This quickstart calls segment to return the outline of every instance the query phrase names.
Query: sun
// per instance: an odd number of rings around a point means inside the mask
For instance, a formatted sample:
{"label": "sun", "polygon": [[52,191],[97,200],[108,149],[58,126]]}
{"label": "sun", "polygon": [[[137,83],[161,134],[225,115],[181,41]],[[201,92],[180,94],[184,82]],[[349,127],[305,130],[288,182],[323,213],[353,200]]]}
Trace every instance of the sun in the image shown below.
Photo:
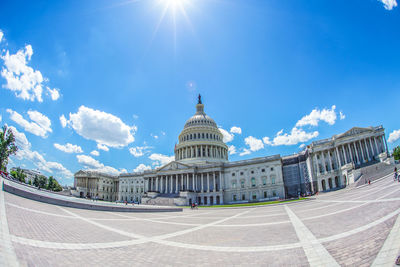
{"label": "sun", "polygon": [[183,8],[185,4],[188,1],[186,0],[159,0],[164,3],[164,4],[167,9],[171,8],[172,9]]}

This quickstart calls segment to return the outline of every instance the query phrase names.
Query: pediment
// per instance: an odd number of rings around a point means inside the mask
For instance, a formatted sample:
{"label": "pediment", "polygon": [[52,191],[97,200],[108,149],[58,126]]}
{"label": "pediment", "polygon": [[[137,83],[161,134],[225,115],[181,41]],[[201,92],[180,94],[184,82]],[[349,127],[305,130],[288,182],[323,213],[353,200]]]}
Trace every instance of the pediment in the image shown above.
{"label": "pediment", "polygon": [[369,128],[354,127],[344,133],[337,136],[339,138],[350,136],[352,136],[360,134],[367,132],[371,132],[373,131]]}
{"label": "pediment", "polygon": [[84,170],[80,170],[73,175],[75,176],[86,176],[87,174]]}
{"label": "pediment", "polygon": [[158,171],[178,170],[189,169],[193,168],[192,167],[188,165],[175,161],[173,161],[165,165],[158,169]]}

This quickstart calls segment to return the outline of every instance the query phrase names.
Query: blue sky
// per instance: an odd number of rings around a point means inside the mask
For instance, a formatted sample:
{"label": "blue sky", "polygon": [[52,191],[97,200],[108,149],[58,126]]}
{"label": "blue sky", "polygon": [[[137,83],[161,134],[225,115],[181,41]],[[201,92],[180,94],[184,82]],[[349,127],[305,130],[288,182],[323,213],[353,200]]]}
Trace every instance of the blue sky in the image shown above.
{"label": "blue sky", "polygon": [[399,104],[400,94],[400,12],[396,0],[343,0],[331,1],[309,0],[288,1],[282,0],[231,0],[53,1],[14,1],[1,1],[0,8],[1,51],[0,106],[1,124],[11,125],[16,133],[20,151],[11,160],[9,167],[39,168],[43,173],[59,178],[62,184],[73,184],[73,174],[80,169],[93,169],[113,173],[154,168],[171,160],[174,146],[186,120],[194,114],[197,94],[202,93],[206,113],[211,116],[224,131],[225,139],[231,151],[230,160],[238,160],[275,154],[287,155],[300,151],[302,145],[343,132],[355,126],[364,127],[381,125],[385,126],[389,149],[400,144]]}

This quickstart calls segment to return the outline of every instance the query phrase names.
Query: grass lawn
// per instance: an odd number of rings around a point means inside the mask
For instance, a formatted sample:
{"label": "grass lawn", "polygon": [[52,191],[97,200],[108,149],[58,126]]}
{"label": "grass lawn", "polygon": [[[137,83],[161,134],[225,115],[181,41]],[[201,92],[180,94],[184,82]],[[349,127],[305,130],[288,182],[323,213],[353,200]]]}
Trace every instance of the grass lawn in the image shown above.
{"label": "grass lawn", "polygon": [[[209,206],[197,206],[200,208],[216,208],[237,207],[256,206],[266,205],[275,204],[292,202],[297,201],[305,200],[308,198],[301,197],[303,198],[287,200],[279,201],[280,200],[275,201],[261,202],[248,203],[232,204],[217,205]],[[190,206],[183,206],[186,208],[190,208]]]}

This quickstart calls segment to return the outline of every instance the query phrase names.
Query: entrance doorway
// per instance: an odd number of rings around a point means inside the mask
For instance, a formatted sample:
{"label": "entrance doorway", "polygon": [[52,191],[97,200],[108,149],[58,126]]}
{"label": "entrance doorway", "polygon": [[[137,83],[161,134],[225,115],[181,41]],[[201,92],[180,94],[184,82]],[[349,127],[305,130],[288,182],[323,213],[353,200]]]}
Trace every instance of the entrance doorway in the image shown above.
{"label": "entrance doorway", "polygon": [[204,200],[204,205],[207,205],[207,197],[205,195]]}
{"label": "entrance doorway", "polygon": [[213,205],[214,203],[214,197],[212,196],[210,196],[210,205]]}
{"label": "entrance doorway", "polygon": [[220,196],[216,196],[216,201],[218,206],[220,203]]}
{"label": "entrance doorway", "polygon": [[332,189],[332,178],[329,178],[328,181],[329,189]]}
{"label": "entrance doorway", "polygon": [[336,187],[339,187],[339,179],[337,175],[335,178],[335,183]]}
{"label": "entrance doorway", "polygon": [[326,184],[325,180],[323,180],[321,181],[322,185],[322,191],[326,191]]}

